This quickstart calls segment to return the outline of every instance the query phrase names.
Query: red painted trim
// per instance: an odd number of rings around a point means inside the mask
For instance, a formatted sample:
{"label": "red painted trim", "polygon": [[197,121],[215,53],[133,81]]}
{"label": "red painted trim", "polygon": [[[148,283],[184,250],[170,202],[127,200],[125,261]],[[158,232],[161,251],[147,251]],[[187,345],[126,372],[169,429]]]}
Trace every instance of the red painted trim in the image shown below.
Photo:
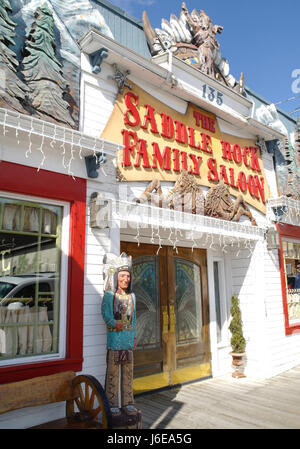
{"label": "red painted trim", "polygon": [[0,164],[0,190],[21,194],[41,197],[70,202],[70,228],[69,251],[68,281],[67,316],[67,335],[66,358],[62,360],[57,360],[18,365],[13,365],[0,367],[0,383],[4,383],[21,380],[68,370],[82,371],[83,343],[83,299],[84,277],[85,231],[86,203],[86,180],[79,178],[74,179],[70,176],[43,170],[38,171],[34,168],[3,161]]}
{"label": "red painted trim", "polygon": [[280,248],[278,252],[279,258],[279,263],[281,282],[283,307],[285,323],[285,331],[286,335],[290,335],[296,333],[300,333],[300,323],[294,324],[289,324],[288,309],[287,298],[286,285],[286,281],[284,267],[284,261],[282,245],[282,238],[286,237],[298,239],[300,240],[300,228],[296,226],[278,223],[276,225],[278,231],[280,235]]}

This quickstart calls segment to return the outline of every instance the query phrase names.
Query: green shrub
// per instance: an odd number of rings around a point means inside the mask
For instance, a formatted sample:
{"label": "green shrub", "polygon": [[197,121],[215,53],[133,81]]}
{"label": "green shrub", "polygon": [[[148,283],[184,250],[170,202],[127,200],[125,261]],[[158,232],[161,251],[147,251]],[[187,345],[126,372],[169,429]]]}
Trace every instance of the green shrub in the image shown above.
{"label": "green shrub", "polygon": [[232,351],[236,353],[243,353],[245,350],[246,342],[243,333],[242,324],[241,313],[239,305],[239,300],[237,295],[233,295],[231,299],[231,307],[230,312],[232,317],[230,322],[229,329],[232,335],[231,339],[231,343]]}

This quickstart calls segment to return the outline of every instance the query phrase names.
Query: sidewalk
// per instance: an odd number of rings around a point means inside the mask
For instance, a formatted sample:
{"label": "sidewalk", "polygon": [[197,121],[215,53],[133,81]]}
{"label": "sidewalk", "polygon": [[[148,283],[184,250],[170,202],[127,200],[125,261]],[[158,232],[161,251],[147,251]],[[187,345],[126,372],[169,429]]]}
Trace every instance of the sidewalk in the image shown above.
{"label": "sidewalk", "polygon": [[230,375],[201,381],[176,388],[142,396],[136,397],[136,405],[142,410],[143,428],[148,429],[300,429],[300,365],[286,372],[267,380],[249,378],[235,379]]}

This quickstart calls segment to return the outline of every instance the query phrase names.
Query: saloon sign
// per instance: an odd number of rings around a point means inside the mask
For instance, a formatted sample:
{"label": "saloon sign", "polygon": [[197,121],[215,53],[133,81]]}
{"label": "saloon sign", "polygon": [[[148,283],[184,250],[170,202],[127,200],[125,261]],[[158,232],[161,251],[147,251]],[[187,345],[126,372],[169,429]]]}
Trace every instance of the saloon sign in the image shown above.
{"label": "saloon sign", "polygon": [[252,140],[221,133],[215,116],[189,103],[185,116],[179,113],[151,96],[135,84],[131,90],[125,88],[123,94],[119,94],[111,117],[101,137],[120,143],[124,146],[118,157],[118,166],[122,180],[130,181],[151,181],[155,178],[165,181],[175,181],[182,170],[191,173],[200,185],[211,187],[222,180],[229,186],[231,194],[235,196],[242,194],[247,202],[262,212],[265,212],[265,203],[269,195],[269,188],[266,181],[260,150]]}

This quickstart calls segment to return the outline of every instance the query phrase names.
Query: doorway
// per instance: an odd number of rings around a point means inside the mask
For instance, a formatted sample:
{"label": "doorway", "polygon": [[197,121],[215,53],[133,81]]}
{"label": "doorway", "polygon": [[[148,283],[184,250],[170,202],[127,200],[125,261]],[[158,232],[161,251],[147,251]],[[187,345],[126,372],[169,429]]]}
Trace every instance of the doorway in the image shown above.
{"label": "doorway", "polygon": [[136,296],[137,326],[137,348],[134,354],[134,390],[135,394],[210,376],[211,372],[211,360],[209,336],[209,312],[206,250],[183,248],[162,247],[158,250],[156,245],[121,242],[121,250],[132,256],[133,260],[133,290]]}

